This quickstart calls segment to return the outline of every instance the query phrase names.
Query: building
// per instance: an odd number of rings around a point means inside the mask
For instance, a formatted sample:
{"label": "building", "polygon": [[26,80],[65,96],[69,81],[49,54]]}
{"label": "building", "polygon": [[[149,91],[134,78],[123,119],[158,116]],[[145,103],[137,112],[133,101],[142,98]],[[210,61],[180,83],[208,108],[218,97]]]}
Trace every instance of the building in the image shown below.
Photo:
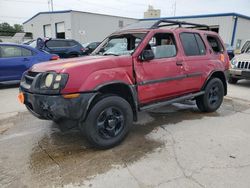
{"label": "building", "polygon": [[[199,15],[185,16],[169,17],[165,17],[165,19],[177,20],[182,21],[190,22],[200,24],[205,24],[210,26],[211,30],[218,32],[224,41],[224,42],[233,46],[237,49],[240,49],[246,40],[250,39],[250,34],[249,30],[250,26],[250,17],[236,13],[223,13],[221,14],[215,14]],[[157,20],[162,18],[150,18],[148,19],[141,19],[144,20]]]}
{"label": "building", "polygon": [[134,22],[138,21],[137,19],[122,17],[99,14],[69,10],[64,11],[44,12],[38,13],[28,20],[23,23],[24,31],[32,33],[34,39],[41,37],[63,38],[74,39],[82,43],[97,41],[102,41],[106,36],[123,27]]}
{"label": "building", "polygon": [[148,9],[145,13],[144,11],[144,18],[159,18],[161,15],[161,10],[159,9],[154,9],[153,6],[149,5]]}

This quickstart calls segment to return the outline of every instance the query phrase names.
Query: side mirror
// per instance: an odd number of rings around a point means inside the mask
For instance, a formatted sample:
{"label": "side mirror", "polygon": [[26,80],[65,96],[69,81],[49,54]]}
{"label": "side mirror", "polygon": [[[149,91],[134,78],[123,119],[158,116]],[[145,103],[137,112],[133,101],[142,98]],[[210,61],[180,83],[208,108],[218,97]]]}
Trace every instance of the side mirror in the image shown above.
{"label": "side mirror", "polygon": [[155,58],[154,54],[152,50],[145,50],[142,52],[141,59],[142,61],[146,61],[153,60]]}

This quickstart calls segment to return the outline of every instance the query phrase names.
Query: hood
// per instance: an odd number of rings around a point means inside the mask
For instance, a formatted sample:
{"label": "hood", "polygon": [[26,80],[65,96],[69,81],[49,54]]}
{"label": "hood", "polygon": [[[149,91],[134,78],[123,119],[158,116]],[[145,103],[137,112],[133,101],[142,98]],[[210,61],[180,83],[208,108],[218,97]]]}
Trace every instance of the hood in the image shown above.
{"label": "hood", "polygon": [[106,69],[115,67],[120,66],[128,66],[128,62],[131,62],[123,59],[131,58],[131,56],[85,56],[83,57],[74,58],[66,59],[61,59],[56,61],[42,62],[44,63],[35,64],[31,69],[31,71],[36,72],[47,72],[51,71],[59,73],[66,73],[70,70],[75,69],[81,69],[84,67],[91,67],[92,70],[94,68],[93,67],[101,69]]}
{"label": "hood", "polygon": [[250,53],[241,53],[243,54],[236,55],[234,59],[238,62],[241,61],[246,61],[250,62]]}

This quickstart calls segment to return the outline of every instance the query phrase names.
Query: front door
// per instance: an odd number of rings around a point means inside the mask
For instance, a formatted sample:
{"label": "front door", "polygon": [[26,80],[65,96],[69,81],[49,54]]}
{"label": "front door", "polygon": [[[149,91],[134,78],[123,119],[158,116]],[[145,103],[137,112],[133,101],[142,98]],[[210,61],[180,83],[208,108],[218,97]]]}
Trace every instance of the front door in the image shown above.
{"label": "front door", "polygon": [[7,81],[16,80],[20,80],[22,75],[24,71],[26,71],[32,59],[32,52],[29,50],[21,47],[8,45],[1,45],[0,48],[1,48],[0,67],[0,81]]}
{"label": "front door", "polygon": [[183,70],[181,65],[179,65],[180,59],[174,35],[171,33],[157,33],[150,37],[148,43],[142,51],[148,50],[154,53],[154,58],[151,60],[143,60],[143,57],[138,58],[141,60],[135,60],[135,68],[136,80],[138,88],[138,95],[140,104],[150,103],[155,101],[174,97],[179,95],[183,92],[182,81],[184,78]]}

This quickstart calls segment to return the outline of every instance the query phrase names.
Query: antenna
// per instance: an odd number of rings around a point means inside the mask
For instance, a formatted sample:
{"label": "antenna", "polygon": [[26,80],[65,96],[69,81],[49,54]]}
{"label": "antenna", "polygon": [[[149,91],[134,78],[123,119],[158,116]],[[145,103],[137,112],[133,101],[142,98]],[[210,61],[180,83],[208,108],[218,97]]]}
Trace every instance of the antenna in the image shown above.
{"label": "antenna", "polygon": [[51,7],[52,13],[54,11],[53,2],[53,0],[51,0]]}
{"label": "antenna", "polygon": [[177,5],[177,1],[175,0],[174,3],[174,16],[176,16],[176,11]]}

